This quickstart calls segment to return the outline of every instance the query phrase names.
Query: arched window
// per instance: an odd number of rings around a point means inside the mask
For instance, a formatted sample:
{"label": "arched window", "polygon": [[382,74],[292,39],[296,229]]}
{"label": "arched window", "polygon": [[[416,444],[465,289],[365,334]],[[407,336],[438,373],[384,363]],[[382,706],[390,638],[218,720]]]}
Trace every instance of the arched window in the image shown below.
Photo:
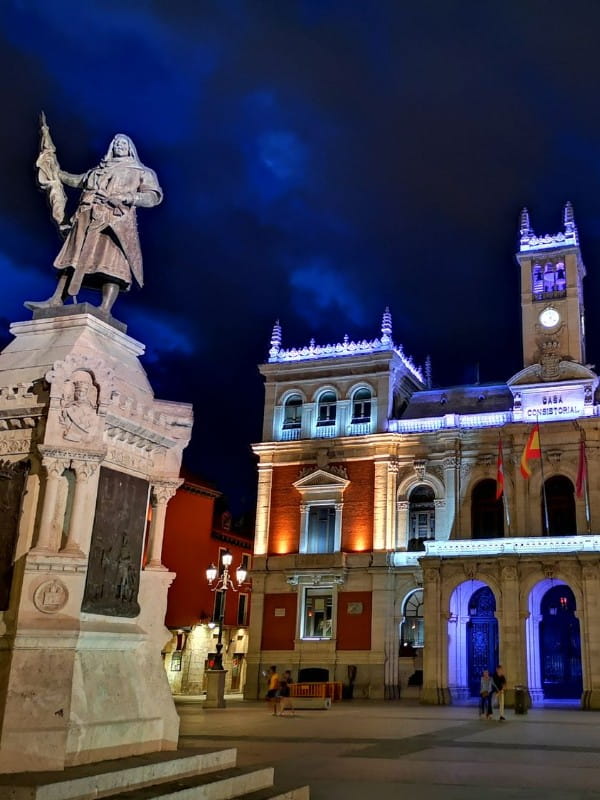
{"label": "arched window", "polygon": [[413,654],[414,649],[422,648],[424,644],[423,598],[423,589],[417,589],[408,595],[405,599],[403,607],[403,615],[400,634],[400,656],[408,656]]}
{"label": "arched window", "polygon": [[550,293],[554,292],[555,288],[555,281],[556,277],[555,266],[551,261],[545,264],[543,280],[544,286],[544,293]]}
{"label": "arched window", "polygon": [[577,534],[577,529],[574,490],[572,482],[565,476],[558,475],[547,479],[545,483],[545,491],[548,515],[549,531],[546,522],[544,492],[541,499],[542,507],[542,526],[544,535],[556,536]]}
{"label": "arched window", "polygon": [[287,430],[290,429],[297,429],[301,427],[302,413],[302,399],[300,395],[294,394],[287,399],[284,406],[284,415],[283,428]]}
{"label": "arched window", "polygon": [[318,415],[317,426],[331,426],[335,425],[336,419],[336,415],[337,399],[335,393],[331,391],[325,391],[320,397],[318,403]]}
{"label": "arched window", "polygon": [[543,272],[543,268],[541,264],[537,263],[533,265],[532,284],[532,290],[534,295],[539,295],[540,300],[544,289]]}
{"label": "arched window", "polygon": [[567,292],[566,291],[566,278],[565,267],[564,263],[560,262],[556,266],[556,274],[555,291],[563,293]]}
{"label": "arched window", "polygon": [[370,390],[366,388],[360,388],[354,394],[352,404],[352,424],[369,422],[371,418],[371,401],[372,395]]}
{"label": "arched window", "polygon": [[412,551],[419,550],[424,550],[424,539],[435,539],[435,513],[434,492],[430,486],[422,484],[412,490],[409,497],[409,535],[408,550]]}
{"label": "arched window", "polygon": [[485,479],[476,484],[471,494],[471,515],[472,539],[500,538],[504,536],[504,511],[502,498],[496,500],[496,481],[492,479]]}

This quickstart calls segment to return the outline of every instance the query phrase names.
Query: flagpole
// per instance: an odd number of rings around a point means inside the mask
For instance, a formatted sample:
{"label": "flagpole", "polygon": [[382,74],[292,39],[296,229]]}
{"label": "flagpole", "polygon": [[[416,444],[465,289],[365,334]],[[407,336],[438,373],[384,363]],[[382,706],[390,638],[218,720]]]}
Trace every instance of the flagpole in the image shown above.
{"label": "flagpole", "polygon": [[503,484],[503,489],[502,498],[507,526],[508,537],[512,536],[511,535],[511,528],[509,507],[507,495],[507,486],[506,475],[504,469],[503,448],[502,446],[501,433],[499,433],[499,445],[501,449],[502,455]]}
{"label": "flagpole", "polygon": [[583,447],[584,472],[585,486],[585,510],[588,534],[592,533],[591,526],[590,500],[589,493],[588,468],[587,459],[587,451],[585,443],[585,433],[582,429],[581,432]]}
{"label": "flagpole", "polygon": [[541,434],[539,426],[539,416],[536,415],[536,421],[538,432],[538,437],[540,452],[540,463],[542,486],[542,494],[543,498],[544,512],[546,531],[546,535],[550,537],[550,531],[548,509],[547,499],[543,466],[543,454],[541,440]]}

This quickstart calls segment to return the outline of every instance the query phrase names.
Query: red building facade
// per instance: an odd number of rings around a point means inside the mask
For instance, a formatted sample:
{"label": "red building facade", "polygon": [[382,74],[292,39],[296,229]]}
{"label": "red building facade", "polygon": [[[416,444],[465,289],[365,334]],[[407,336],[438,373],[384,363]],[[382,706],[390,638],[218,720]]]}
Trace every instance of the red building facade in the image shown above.
{"label": "red building facade", "polygon": [[[205,671],[214,656],[218,633],[219,605],[222,596],[211,589],[206,578],[206,569],[211,563],[220,566],[222,556],[227,550],[233,554],[232,573],[240,564],[249,569],[253,540],[231,529],[231,514],[214,509],[220,494],[215,488],[195,478],[186,478],[169,505],[166,520],[162,562],[177,575],[169,591],[166,624],[174,635],[165,653],[165,665],[172,691],[177,694],[202,694],[205,689]],[[224,666],[227,671],[226,692],[243,691],[247,645],[247,629],[250,605],[250,582],[245,582],[238,591],[228,590],[226,599],[222,640],[223,644]]]}

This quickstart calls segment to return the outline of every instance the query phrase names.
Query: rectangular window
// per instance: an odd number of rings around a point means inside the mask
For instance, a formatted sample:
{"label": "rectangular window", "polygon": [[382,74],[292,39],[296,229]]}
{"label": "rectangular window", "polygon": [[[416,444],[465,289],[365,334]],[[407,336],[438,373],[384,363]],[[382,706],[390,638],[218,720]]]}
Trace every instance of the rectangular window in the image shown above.
{"label": "rectangular window", "polygon": [[333,635],[332,623],[333,593],[332,589],[326,589],[320,588],[305,588],[304,609],[301,634],[302,638],[307,638],[330,639]]}
{"label": "rectangular window", "polygon": [[238,626],[247,626],[248,606],[248,597],[249,597],[247,593],[240,593],[238,596],[238,607],[237,622]]}
{"label": "rectangular window", "polygon": [[213,621],[219,623],[221,615],[224,611],[224,602],[225,596],[223,592],[219,591],[215,591],[215,598],[213,616]]}
{"label": "rectangular window", "polygon": [[247,571],[251,570],[250,569],[250,562],[251,554],[247,553],[243,553],[241,557],[241,567]]}
{"label": "rectangular window", "polygon": [[335,506],[319,506],[310,506],[308,518],[307,544],[306,553],[330,553],[334,552],[336,518],[336,511]]}
{"label": "rectangular window", "polygon": [[171,656],[170,671],[177,672],[181,671],[182,667],[182,651],[174,651]]}

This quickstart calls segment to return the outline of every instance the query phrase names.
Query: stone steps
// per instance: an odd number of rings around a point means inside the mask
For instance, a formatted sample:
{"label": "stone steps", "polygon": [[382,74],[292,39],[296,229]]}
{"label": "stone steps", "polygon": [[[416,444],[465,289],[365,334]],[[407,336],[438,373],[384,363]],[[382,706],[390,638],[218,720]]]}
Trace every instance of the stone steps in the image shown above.
{"label": "stone steps", "polygon": [[0,776],[0,797],[9,800],[96,800],[113,794],[117,791],[165,782],[236,766],[237,750],[232,748],[218,751],[183,750],[162,752],[147,755],[107,761],[67,768],[63,771],[18,773]]}
{"label": "stone steps", "polygon": [[243,795],[242,800],[309,800],[310,796],[310,791],[308,786],[287,790],[273,786],[272,787]]}
{"label": "stone steps", "polygon": [[109,795],[108,800],[228,800],[245,797],[247,793],[269,788],[273,785],[274,769],[270,767],[251,770],[246,770],[235,767],[212,773],[194,776],[179,780],[117,793]]}
{"label": "stone steps", "polygon": [[246,770],[236,767],[237,751],[232,748],[216,752],[184,750],[159,753],[68,768],[59,772],[22,773],[0,776],[0,798],[6,800],[131,800],[242,800],[309,800],[309,787],[297,789],[280,789],[273,786],[274,772],[272,766]]}

